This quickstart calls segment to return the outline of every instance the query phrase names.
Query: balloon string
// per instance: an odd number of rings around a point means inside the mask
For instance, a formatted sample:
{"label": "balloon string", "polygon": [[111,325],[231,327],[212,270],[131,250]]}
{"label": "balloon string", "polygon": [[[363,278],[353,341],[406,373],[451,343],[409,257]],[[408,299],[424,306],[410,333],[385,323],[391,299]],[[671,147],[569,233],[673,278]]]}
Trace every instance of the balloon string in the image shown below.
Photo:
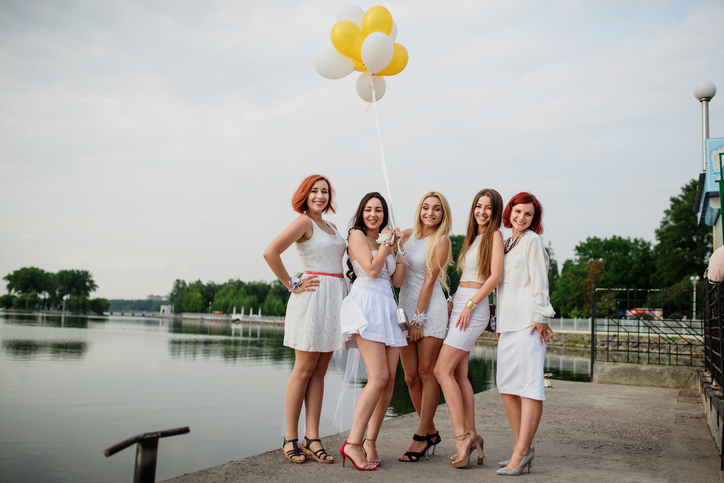
{"label": "balloon string", "polygon": [[[376,107],[376,93],[372,76],[370,74],[373,101],[372,103],[374,108],[376,125],[377,129],[381,155],[381,163],[386,185],[388,200],[387,198],[390,215],[390,224],[393,230],[397,226],[395,222],[394,216],[392,199],[389,179],[387,171],[385,159],[378,113]],[[398,255],[401,261],[406,265],[408,264],[402,252],[403,248],[400,240],[399,245],[400,251]]]}
{"label": "balloon string", "polygon": [[381,159],[381,163],[386,185],[390,215],[390,223],[393,229],[397,226],[394,219],[392,204],[392,198],[388,174],[385,159],[380,126],[379,122],[378,113],[376,107],[376,93],[373,80],[373,75],[370,75],[370,80],[372,89],[373,105],[378,136],[380,147]]}

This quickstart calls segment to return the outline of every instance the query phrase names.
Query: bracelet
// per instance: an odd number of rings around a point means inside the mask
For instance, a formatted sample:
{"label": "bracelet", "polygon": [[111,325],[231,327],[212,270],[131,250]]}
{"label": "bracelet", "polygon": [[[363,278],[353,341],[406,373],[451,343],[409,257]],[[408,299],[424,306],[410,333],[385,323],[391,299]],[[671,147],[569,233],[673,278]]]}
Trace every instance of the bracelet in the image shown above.
{"label": "bracelet", "polygon": [[454,297],[455,296],[451,295],[447,297],[446,302],[451,303],[449,302],[454,302]]}
{"label": "bracelet", "polygon": [[415,315],[413,315],[411,322],[416,328],[419,328],[424,327],[426,320],[426,314],[425,312],[419,313],[416,309]]}
{"label": "bracelet", "polygon": [[471,300],[473,299],[469,299],[465,305],[465,307],[471,310],[472,310],[478,305]]}
{"label": "bracelet", "polygon": [[289,280],[290,289],[289,290],[290,293],[294,291],[296,288],[301,287],[302,283],[302,279],[293,277]]}

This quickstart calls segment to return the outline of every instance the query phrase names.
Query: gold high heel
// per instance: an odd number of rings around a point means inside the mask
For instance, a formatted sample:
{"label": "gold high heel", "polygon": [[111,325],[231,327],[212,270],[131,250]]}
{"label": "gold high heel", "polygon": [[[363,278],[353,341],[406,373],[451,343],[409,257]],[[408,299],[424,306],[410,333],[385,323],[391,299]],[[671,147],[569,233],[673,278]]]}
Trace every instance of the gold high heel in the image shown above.
{"label": "gold high heel", "polygon": [[[476,449],[478,454],[477,465],[483,465],[484,456],[485,458],[483,447],[484,449],[484,439],[480,435],[470,432],[474,437],[474,446]],[[469,451],[472,455],[472,445]]]}
{"label": "gold high heel", "polygon": [[451,460],[451,463],[454,468],[463,468],[468,466],[470,457],[474,443],[474,438],[471,431],[467,431],[461,435],[455,436],[454,437],[455,440],[462,440],[465,436],[469,436],[470,438],[467,449],[463,453],[462,455],[458,455],[455,459]]}

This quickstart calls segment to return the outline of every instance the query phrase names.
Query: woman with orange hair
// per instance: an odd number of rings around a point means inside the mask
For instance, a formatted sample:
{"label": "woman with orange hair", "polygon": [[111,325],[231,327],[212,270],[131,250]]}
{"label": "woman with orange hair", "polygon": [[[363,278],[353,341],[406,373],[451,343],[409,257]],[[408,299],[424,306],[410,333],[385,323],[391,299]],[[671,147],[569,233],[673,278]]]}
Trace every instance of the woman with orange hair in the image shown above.
{"label": "woman with orange hair", "polygon": [[[322,447],[319,437],[319,427],[324,389],[324,379],[333,351],[345,349],[339,318],[342,301],[347,293],[347,286],[344,280],[342,261],[346,248],[345,242],[334,225],[323,220],[322,215],[330,211],[335,212],[333,201],[334,192],[330,183],[323,175],[311,175],[302,182],[292,198],[293,209],[301,215],[268,245],[264,252],[265,259],[276,276],[291,292],[285,319],[284,345],[295,350],[295,364],[286,391],[286,434],[283,441],[283,450],[287,459],[295,463],[303,463],[308,458],[321,463],[332,463],[333,459]],[[294,243],[305,271],[302,279],[291,277],[284,266],[280,255]],[[298,445],[298,425],[303,402],[305,406],[306,435],[302,444]]]}

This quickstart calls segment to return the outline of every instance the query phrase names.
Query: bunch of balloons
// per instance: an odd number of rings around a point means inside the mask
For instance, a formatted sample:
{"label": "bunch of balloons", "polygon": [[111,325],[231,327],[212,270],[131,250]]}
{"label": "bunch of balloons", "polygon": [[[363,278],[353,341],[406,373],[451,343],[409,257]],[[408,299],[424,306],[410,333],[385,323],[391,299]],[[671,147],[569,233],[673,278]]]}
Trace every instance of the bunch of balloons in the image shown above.
{"label": "bunch of balloons", "polygon": [[336,23],[331,30],[331,39],[333,47],[326,47],[318,53],[314,60],[315,69],[322,76],[329,79],[339,79],[350,74],[355,70],[362,73],[356,83],[357,93],[366,102],[373,102],[372,83],[374,83],[375,100],[379,100],[386,92],[386,83],[384,77],[399,74],[408,64],[408,53],[404,46],[394,42],[397,35],[397,27],[388,9],[381,6],[373,6],[365,12],[359,6],[347,6],[339,12]]}

